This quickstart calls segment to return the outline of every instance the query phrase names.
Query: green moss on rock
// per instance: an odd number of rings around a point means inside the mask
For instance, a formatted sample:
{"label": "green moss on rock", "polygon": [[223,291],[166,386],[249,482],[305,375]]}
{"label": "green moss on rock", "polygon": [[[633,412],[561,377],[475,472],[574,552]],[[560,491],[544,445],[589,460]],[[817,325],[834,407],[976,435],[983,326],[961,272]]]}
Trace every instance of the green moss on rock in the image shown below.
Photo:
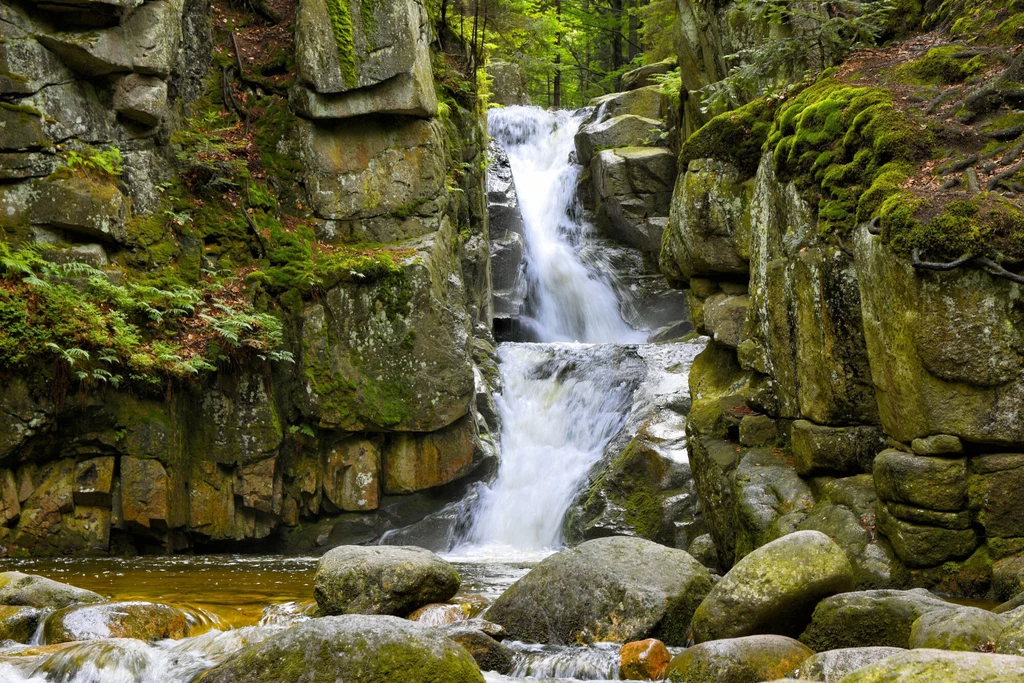
{"label": "green moss on rock", "polygon": [[1024,257],[1024,211],[1015,203],[995,193],[981,193],[970,198],[951,201],[937,212],[930,201],[918,198],[906,191],[900,191],[891,195],[883,203],[879,212],[883,238],[897,254],[908,254],[915,249],[923,250],[931,259],[953,259],[970,254],[995,256],[1000,254],[1018,259]]}
{"label": "green moss on rock", "polygon": [[849,233],[855,225],[871,218],[888,193],[894,192],[902,176],[908,172],[910,164],[927,156],[930,150],[929,135],[894,107],[891,91],[876,87],[854,87],[825,78],[781,106],[766,146],[773,151],[776,171],[782,180],[796,180],[817,203],[819,232],[823,235]]}
{"label": "green moss on rock", "polygon": [[742,179],[754,177],[760,158],[760,152],[771,130],[773,110],[767,99],[759,99],[735,110],[717,116],[693,134],[684,144],[681,151],[679,168],[684,171],[693,159],[710,158],[728,162],[740,170]]}
{"label": "green moss on rock", "polygon": [[349,0],[326,0],[328,11],[331,21],[332,28],[338,51],[339,63],[343,79],[349,88],[354,88],[358,82],[354,31]]}
{"label": "green moss on rock", "polygon": [[915,83],[925,84],[948,85],[960,83],[984,70],[987,65],[985,56],[966,53],[962,46],[948,46],[930,49],[924,57],[902,65],[896,69],[897,76]]}

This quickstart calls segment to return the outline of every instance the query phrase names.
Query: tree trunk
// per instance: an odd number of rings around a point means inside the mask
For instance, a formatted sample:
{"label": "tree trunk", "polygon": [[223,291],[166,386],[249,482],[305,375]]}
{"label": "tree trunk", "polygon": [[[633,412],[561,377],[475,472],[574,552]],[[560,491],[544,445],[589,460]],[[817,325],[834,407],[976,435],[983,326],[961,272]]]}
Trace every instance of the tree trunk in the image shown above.
{"label": "tree trunk", "polygon": [[629,27],[629,32],[628,61],[631,62],[638,56],[641,50],[639,36],[640,21],[637,12],[639,4],[638,0],[630,0]]}
{"label": "tree trunk", "polygon": [[612,58],[611,60],[612,70],[617,70],[624,64],[622,52],[622,44],[623,42],[622,29],[623,0],[611,0],[610,4],[616,27],[613,31],[611,40]]}
{"label": "tree trunk", "polygon": [[556,33],[555,45],[556,47],[554,78],[554,84],[553,103],[555,108],[561,108],[561,51],[560,53],[562,35],[561,26],[561,0],[555,0],[556,18],[559,23],[559,27]]}

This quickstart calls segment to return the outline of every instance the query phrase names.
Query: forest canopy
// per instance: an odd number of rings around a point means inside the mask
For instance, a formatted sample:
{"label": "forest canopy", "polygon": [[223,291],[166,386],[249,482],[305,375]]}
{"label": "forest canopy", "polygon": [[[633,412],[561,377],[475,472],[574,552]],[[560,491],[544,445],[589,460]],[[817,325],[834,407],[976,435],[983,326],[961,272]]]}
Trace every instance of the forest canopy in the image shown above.
{"label": "forest canopy", "polygon": [[468,44],[478,65],[482,65],[485,57],[520,64],[525,71],[531,100],[537,105],[570,108],[582,106],[595,97],[616,91],[621,74],[640,65],[662,60],[672,55],[676,0],[430,0],[429,6],[436,23]]}

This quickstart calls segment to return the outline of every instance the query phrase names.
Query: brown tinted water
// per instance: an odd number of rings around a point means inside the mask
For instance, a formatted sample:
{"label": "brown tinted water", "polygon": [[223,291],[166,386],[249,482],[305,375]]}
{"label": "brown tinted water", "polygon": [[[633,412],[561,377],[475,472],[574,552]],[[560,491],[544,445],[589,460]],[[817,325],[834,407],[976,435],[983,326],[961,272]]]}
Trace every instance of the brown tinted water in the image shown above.
{"label": "brown tinted water", "polygon": [[313,579],[317,559],[309,557],[289,557],[210,555],[195,557],[151,557],[84,559],[34,559],[0,561],[0,571],[14,570],[41,575],[51,579],[94,591],[112,600],[144,600],[191,607],[207,612],[233,627],[255,625],[266,616],[272,618],[275,609],[300,610],[313,606]]}
{"label": "brown tinted water", "polygon": [[[224,627],[237,627],[274,623],[279,618],[314,609],[313,582],[318,557],[232,555],[205,555],[201,556],[150,556],[126,558],[38,558],[0,560],[0,571],[20,571],[39,575],[96,592],[112,600],[145,600],[192,608],[209,614]],[[490,602],[534,565],[538,558],[531,558],[505,562],[453,562],[463,579],[460,595],[479,597]]]}

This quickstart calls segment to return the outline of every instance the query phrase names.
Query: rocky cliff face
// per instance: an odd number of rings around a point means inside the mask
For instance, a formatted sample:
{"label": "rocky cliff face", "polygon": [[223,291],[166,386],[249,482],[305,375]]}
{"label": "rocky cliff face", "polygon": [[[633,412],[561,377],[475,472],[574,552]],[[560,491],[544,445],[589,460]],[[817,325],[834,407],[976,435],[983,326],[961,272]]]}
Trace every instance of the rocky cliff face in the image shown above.
{"label": "rocky cliff face", "polygon": [[[460,483],[485,475],[493,455],[494,410],[486,410],[496,377],[490,333],[491,303],[483,117],[458,55],[437,53],[425,8],[418,0],[382,3],[274,0],[250,5],[206,0],[77,1],[0,4],[0,205],[5,267],[0,317],[4,321],[0,419],[0,554],[99,553],[263,543],[294,550],[375,538],[389,528],[417,520],[458,493]],[[65,316],[96,314],[72,331],[46,327],[45,307],[61,303]],[[166,305],[168,291],[186,298],[185,304]]]}
{"label": "rocky cliff face", "polygon": [[[684,89],[680,127],[687,133],[661,251],[661,268],[669,279],[687,289],[694,326],[712,341],[694,364],[690,378],[693,405],[687,425],[690,460],[702,507],[723,568],[769,541],[798,529],[822,530],[844,546],[862,587],[921,585],[958,594],[983,595],[989,590],[993,562],[1024,551],[1024,511],[1014,491],[1024,483],[1021,393],[1024,389],[1024,361],[1019,278],[994,262],[1012,251],[1002,240],[1022,225],[1019,147],[988,142],[1019,139],[1019,106],[1011,102],[1020,13],[1000,3],[986,19],[962,7],[915,15],[953,45],[939,55],[928,41],[911,40],[844,66],[787,103],[758,101],[708,121],[686,93],[721,78],[724,56],[760,38],[738,20],[732,3],[680,3],[680,61]],[[914,217],[899,224],[891,216],[902,205]],[[950,75],[935,77],[932,67],[945,58]],[[976,97],[964,109],[953,102],[960,92]],[[997,218],[948,219],[949,213]],[[981,233],[990,243],[970,242]]]}

